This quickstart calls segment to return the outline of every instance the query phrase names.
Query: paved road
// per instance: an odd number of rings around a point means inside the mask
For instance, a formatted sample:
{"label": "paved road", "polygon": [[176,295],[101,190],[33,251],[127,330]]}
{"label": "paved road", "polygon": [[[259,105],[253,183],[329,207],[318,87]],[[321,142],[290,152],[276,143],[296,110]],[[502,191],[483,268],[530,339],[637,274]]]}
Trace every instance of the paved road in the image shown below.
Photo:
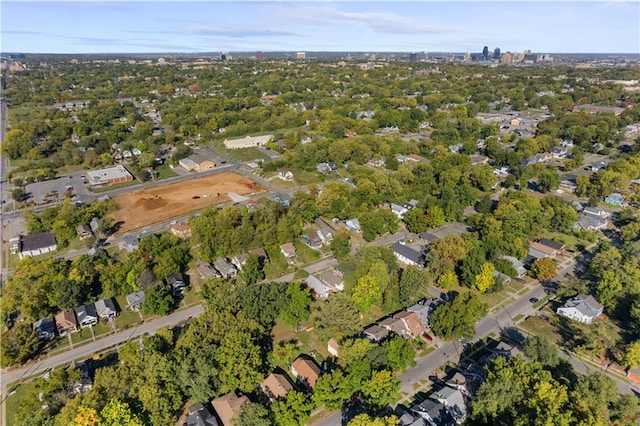
{"label": "paved road", "polygon": [[193,317],[195,317],[204,311],[203,305],[200,304],[142,324],[135,328],[122,331],[72,349],[24,367],[3,370],[0,379],[0,385],[4,386],[7,384],[35,374],[43,372],[47,369],[70,363],[75,360],[86,358],[127,341],[146,334],[152,334],[157,330],[161,328],[174,326]]}

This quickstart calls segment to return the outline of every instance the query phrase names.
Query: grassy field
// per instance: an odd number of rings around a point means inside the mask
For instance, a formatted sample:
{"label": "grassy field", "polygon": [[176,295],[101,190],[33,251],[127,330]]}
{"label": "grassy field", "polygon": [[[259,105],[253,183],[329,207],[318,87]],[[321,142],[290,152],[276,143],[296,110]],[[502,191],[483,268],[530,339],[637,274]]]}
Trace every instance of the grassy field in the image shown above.
{"label": "grassy field", "polygon": [[155,168],[155,172],[157,173],[157,179],[160,180],[169,178],[177,176],[177,175],[166,163]]}
{"label": "grassy field", "polygon": [[[8,395],[6,399],[6,422],[7,426],[13,426],[15,423],[15,416],[19,409],[24,398],[32,392],[35,386],[34,382],[29,382],[15,387],[15,393]],[[12,392],[12,388],[8,388],[9,392]]]}
{"label": "grassy field", "polygon": [[520,327],[531,334],[545,337],[552,341],[556,343],[562,343],[562,338],[559,332],[547,321],[539,317],[532,316],[528,319],[521,323],[520,322]]}
{"label": "grassy field", "polygon": [[286,260],[280,251],[278,247],[274,247],[266,250],[269,257],[269,262],[264,266],[264,270],[266,279],[272,279],[277,278],[288,273],[293,272],[293,268]]}
{"label": "grassy field", "polygon": [[320,257],[320,253],[317,251],[309,247],[300,240],[293,241],[293,243],[296,248],[297,255],[296,258],[297,261],[302,264],[308,264],[318,260]]}

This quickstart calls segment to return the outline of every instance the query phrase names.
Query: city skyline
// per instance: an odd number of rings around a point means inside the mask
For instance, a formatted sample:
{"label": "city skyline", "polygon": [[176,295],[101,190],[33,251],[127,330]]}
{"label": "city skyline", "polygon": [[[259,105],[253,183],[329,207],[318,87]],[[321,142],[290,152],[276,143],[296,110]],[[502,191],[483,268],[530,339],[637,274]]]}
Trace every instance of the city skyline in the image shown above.
{"label": "city skyline", "polygon": [[2,2],[2,51],[33,53],[187,53],[229,51],[422,51],[481,52],[486,45],[492,53],[497,46],[502,52],[531,50],[535,52],[564,53],[640,53],[640,3],[619,1],[511,2],[360,2],[162,2],[9,2]]}

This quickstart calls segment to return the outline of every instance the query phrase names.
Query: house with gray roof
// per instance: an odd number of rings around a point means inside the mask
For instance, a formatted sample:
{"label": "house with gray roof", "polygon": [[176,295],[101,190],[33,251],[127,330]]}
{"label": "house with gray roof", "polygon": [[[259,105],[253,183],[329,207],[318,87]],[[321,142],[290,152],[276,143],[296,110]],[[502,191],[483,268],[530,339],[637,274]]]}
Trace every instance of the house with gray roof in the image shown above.
{"label": "house with gray roof", "polygon": [[608,225],[608,221],[606,217],[590,213],[585,210],[585,211],[579,213],[578,219],[573,225],[573,229],[575,230],[596,231],[606,229]]}
{"label": "house with gray roof", "polygon": [[419,319],[425,327],[429,328],[429,316],[437,304],[435,300],[431,299],[424,299],[406,309],[409,312],[413,312],[417,314]]}
{"label": "house with gray roof", "polygon": [[228,279],[233,277],[237,275],[237,270],[225,257],[219,257],[214,260],[213,267],[220,273],[223,278]]}
{"label": "house with gray roof", "polygon": [[94,305],[97,315],[101,318],[106,319],[116,317],[118,310],[112,298],[106,298],[96,301]]}
{"label": "house with gray roof", "polygon": [[46,317],[34,322],[32,327],[37,335],[38,339],[42,341],[51,340],[55,338],[56,330],[56,326],[54,321],[51,317]]}
{"label": "house with gray roof", "polygon": [[20,259],[22,259],[27,256],[31,257],[51,252],[57,250],[57,245],[55,237],[53,233],[49,231],[20,237],[18,254]]}
{"label": "house with gray roof", "polygon": [[78,322],[82,328],[94,326],[98,323],[98,316],[95,308],[93,304],[85,304],[74,309]]}
{"label": "house with gray roof", "polygon": [[316,298],[327,298],[335,290],[324,283],[319,279],[311,275],[309,275],[304,281],[307,286],[312,290]]}
{"label": "house with gray roof", "polygon": [[364,336],[370,340],[374,342],[378,342],[386,338],[389,334],[389,330],[374,324],[363,331]]}
{"label": "house with gray roof", "polygon": [[130,253],[138,249],[139,245],[140,238],[136,235],[128,235],[123,238],[123,239],[121,247],[123,249]]}
{"label": "house with gray roof", "polygon": [[425,261],[424,257],[422,253],[406,245],[402,242],[396,242],[391,248],[394,254],[399,261],[405,264],[410,265],[415,265],[420,267],[424,266]]}
{"label": "house with gray roof", "polygon": [[557,309],[558,314],[580,322],[582,323],[589,324],[603,312],[603,306],[595,300],[594,296],[588,295],[579,295],[571,299],[567,300],[563,306]]}
{"label": "house with gray roof", "polygon": [[140,290],[126,295],[127,305],[131,310],[135,312],[139,312],[141,306],[145,300],[145,295],[144,291]]}
{"label": "house with gray roof", "polygon": [[522,277],[526,275],[527,271],[524,266],[524,265],[521,261],[516,258],[512,256],[503,256],[505,255],[499,257],[502,259],[504,259],[510,262],[516,271],[517,275],[517,277]]}

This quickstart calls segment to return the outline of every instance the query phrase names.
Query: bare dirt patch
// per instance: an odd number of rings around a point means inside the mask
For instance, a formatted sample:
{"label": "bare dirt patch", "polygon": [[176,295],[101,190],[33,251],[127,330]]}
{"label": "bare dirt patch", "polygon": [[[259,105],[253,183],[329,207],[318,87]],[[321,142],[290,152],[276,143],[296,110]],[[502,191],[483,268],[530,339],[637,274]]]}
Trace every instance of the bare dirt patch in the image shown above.
{"label": "bare dirt patch", "polygon": [[115,197],[114,200],[120,209],[112,214],[113,223],[118,225],[118,234],[147,226],[189,213],[216,204],[231,201],[232,199],[226,194],[230,192],[241,195],[249,195],[264,192],[263,188],[253,181],[241,175],[231,172],[227,172],[174,184],[146,189]]}

